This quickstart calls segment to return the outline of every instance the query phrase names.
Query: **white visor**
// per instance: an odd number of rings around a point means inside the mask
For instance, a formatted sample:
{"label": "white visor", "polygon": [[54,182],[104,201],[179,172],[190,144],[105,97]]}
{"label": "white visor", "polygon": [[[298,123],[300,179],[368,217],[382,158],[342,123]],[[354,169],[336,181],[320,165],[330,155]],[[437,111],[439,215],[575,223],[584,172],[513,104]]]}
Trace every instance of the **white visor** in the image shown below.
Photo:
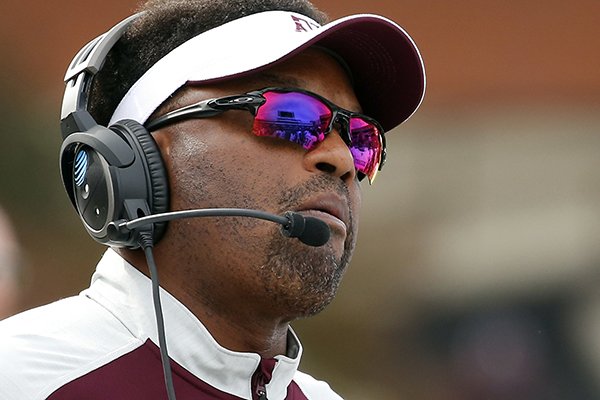
{"label": "white visor", "polygon": [[423,99],[425,88],[425,73],[422,59],[416,46],[408,34],[391,20],[377,15],[364,14],[345,17],[322,26],[306,16],[286,11],[268,11],[240,18],[205,32],[180,45],[157,62],[131,87],[117,107],[110,121],[111,125],[123,119],[131,119],[143,124],[156,109],[175,91],[186,84],[213,82],[240,77],[269,67],[287,59],[309,47],[315,45],[331,50],[343,60],[352,74],[355,92],[363,108],[364,113],[378,120],[387,131],[406,120],[416,111]]}

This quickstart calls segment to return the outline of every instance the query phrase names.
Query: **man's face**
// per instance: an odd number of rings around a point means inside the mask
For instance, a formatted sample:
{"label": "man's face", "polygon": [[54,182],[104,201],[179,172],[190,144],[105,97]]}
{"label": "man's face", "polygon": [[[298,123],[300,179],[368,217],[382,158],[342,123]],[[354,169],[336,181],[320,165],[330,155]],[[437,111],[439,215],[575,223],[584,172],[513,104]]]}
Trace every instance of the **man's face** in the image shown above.
{"label": "man's face", "polygon": [[[255,136],[251,132],[253,117],[248,111],[228,111],[216,117],[186,120],[154,132],[169,174],[172,210],[220,207],[231,207],[257,209],[277,214],[290,210],[321,218],[331,228],[331,239],[323,247],[310,247],[297,240],[282,236],[278,225],[264,221],[240,217],[225,217],[190,219],[170,222],[167,233],[156,248],[158,265],[169,265],[161,274],[169,276],[168,282],[179,282],[166,288],[181,298],[198,301],[216,313],[241,312],[259,309],[288,320],[317,313],[332,300],[354,249],[361,196],[352,158],[347,147],[336,130],[314,149],[307,151],[299,145],[281,139]],[[220,84],[188,87],[179,93],[175,102],[177,107],[212,98],[243,93],[272,86],[301,88],[316,93],[349,110],[360,111],[360,107],[344,71],[331,57],[320,51],[310,49],[273,68],[251,77]]]}

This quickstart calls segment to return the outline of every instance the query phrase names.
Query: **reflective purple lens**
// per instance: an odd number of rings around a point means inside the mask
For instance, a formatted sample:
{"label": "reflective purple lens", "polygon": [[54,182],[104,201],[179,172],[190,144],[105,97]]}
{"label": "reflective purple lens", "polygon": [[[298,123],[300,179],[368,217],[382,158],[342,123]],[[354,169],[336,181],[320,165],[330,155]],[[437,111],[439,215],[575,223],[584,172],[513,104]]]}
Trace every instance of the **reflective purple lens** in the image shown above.
{"label": "reflective purple lens", "polygon": [[[280,138],[299,144],[309,151],[325,139],[325,134],[330,130],[333,112],[330,107],[320,99],[305,93],[297,92],[283,92],[267,91],[261,95],[267,100],[258,110],[254,120],[253,131],[257,136],[264,136]],[[380,132],[376,125],[360,117],[350,117],[348,123],[350,142],[349,146],[356,170],[366,175],[372,182],[378,170],[382,148]]]}
{"label": "reflective purple lens", "polygon": [[382,146],[379,129],[374,124],[364,120],[363,118],[355,117],[351,117],[349,125],[351,143],[349,147],[353,157],[356,169],[365,174],[371,181],[378,171]]}
{"label": "reflective purple lens", "polygon": [[308,150],[312,149],[316,144],[324,140],[324,134],[331,122],[332,112],[326,105],[319,100],[304,93],[292,92],[266,92],[262,95],[266,100],[265,104],[260,107],[255,117],[253,129],[256,136],[267,136],[281,138],[299,144]]}

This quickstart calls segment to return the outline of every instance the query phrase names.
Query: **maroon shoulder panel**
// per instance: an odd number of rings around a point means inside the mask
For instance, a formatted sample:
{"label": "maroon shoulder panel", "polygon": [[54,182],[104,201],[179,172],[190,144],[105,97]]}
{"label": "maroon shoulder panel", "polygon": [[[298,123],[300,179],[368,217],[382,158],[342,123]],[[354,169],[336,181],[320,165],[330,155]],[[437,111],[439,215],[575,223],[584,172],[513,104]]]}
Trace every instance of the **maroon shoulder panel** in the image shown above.
{"label": "maroon shoulder panel", "polygon": [[[161,361],[158,347],[148,340],[140,347],[91,372],[64,385],[49,396],[48,400],[157,400],[166,400],[167,398]],[[171,365],[176,396],[178,400],[202,400],[206,399],[219,400],[238,400],[239,398],[216,389],[194,376],[178,364],[171,360]]]}
{"label": "maroon shoulder panel", "polygon": [[[159,348],[148,339],[142,346],[62,386],[49,396],[47,400],[167,400]],[[193,375],[171,359],[171,365],[176,396],[178,400],[239,400],[240,398],[216,389]],[[296,383],[292,382],[288,387],[286,399],[291,400],[308,400]]]}

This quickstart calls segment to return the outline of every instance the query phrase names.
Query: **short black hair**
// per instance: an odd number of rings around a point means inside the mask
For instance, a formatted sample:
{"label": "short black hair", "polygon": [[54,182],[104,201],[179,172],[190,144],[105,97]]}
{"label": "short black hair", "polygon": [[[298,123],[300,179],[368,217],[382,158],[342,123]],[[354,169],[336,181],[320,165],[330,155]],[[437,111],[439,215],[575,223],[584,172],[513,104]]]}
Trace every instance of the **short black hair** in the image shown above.
{"label": "short black hair", "polygon": [[[137,11],[145,11],[144,15],[137,19],[109,53],[102,69],[93,80],[88,108],[97,123],[106,126],[120,101],[135,82],[154,64],[176,47],[201,33],[228,22],[245,16],[265,11],[276,10],[290,11],[305,15],[322,24],[327,23],[328,17],[307,0],[150,0],[139,6]],[[247,40],[242,36],[239,40]]]}

